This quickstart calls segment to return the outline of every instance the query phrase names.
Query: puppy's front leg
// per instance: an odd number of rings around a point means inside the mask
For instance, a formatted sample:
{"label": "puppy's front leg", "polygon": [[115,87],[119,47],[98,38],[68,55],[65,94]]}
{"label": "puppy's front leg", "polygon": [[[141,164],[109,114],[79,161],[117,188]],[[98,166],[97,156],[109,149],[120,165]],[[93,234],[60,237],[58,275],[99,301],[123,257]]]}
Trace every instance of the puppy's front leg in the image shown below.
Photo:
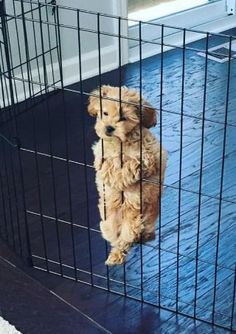
{"label": "puppy's front leg", "polygon": [[94,167],[96,171],[99,171],[102,167],[102,159],[95,157],[94,162]]}
{"label": "puppy's front leg", "polygon": [[140,164],[138,160],[133,159],[129,159],[123,162],[122,168],[121,165],[120,158],[114,158],[112,159],[107,159],[103,164],[101,170],[101,178],[103,179],[104,183],[117,190],[122,191],[126,189],[129,186],[135,183],[139,180],[140,176]]}

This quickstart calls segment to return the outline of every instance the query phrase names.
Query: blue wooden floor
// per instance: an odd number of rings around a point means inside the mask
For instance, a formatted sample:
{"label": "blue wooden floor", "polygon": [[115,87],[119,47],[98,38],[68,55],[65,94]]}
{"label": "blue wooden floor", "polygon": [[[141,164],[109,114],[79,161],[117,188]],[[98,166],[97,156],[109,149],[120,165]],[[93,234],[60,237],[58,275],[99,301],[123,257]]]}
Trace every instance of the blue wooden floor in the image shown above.
{"label": "blue wooden floor", "polygon": [[[96,139],[93,127],[95,122],[85,114],[85,121],[82,116],[88,100],[85,96],[82,109],[80,95],[68,91],[49,96],[46,102],[39,99],[38,104],[26,112],[24,103],[18,107],[18,121],[21,143],[21,155],[23,163],[26,198],[26,204],[34,266],[70,277],[75,278],[74,264],[76,263],[78,279],[102,287],[139,299],[175,310],[177,306],[180,312],[193,316],[195,303],[197,318],[212,321],[213,301],[215,295],[215,323],[230,328],[231,322],[234,282],[234,270],[236,262],[236,135],[236,59],[231,60],[231,69],[229,93],[229,103],[226,107],[228,62],[221,64],[208,59],[208,64],[205,107],[203,106],[205,58],[198,55],[196,51],[186,49],[184,79],[184,94],[181,93],[183,72],[182,62],[183,50],[175,49],[164,54],[162,122],[162,142],[169,155],[160,220],[157,224],[157,237],[160,230],[160,244],[159,238],[144,245],[134,245],[125,266],[107,269],[104,264],[107,252],[106,245],[99,232],[99,216],[97,210],[97,195],[94,180],[94,169],[87,167],[87,171],[80,163],[85,162],[92,166],[91,145]],[[160,109],[160,55],[143,61],[142,66],[143,95],[155,108]],[[122,70],[123,84],[139,89],[139,64],[135,63],[125,66]],[[8,201],[4,203],[3,198],[0,202],[0,210],[2,218],[5,204],[7,220],[16,214],[16,206]],[[102,76],[102,84],[118,85],[118,71],[113,71]],[[69,193],[66,154],[64,112],[66,116],[68,134],[69,180],[71,188],[71,206]],[[10,182],[10,192],[13,192],[13,185],[9,171],[1,161],[2,175],[6,177],[2,188],[7,189],[7,178]],[[84,91],[89,92],[98,85],[98,78],[84,82]],[[7,144],[1,143],[8,164],[10,164],[10,155]],[[203,49],[206,41],[191,43],[192,48]],[[210,46],[226,42],[220,38],[211,38]],[[183,128],[181,134],[181,100],[183,96]],[[152,131],[160,138],[160,123]],[[220,191],[223,159],[224,161],[222,195]],[[85,150],[82,145],[83,136],[82,126],[85,126]],[[182,144],[181,180],[180,177],[180,148]],[[49,123],[53,146],[49,146]],[[236,329],[236,306],[235,306],[233,325]],[[1,130],[9,135],[6,123]],[[20,167],[14,158],[13,164],[18,171]],[[202,139],[204,109],[205,111],[204,135]],[[34,121],[36,132],[36,145],[33,133]],[[203,152],[202,171],[200,167],[201,152]],[[71,222],[73,222],[74,245],[71,233],[72,229]],[[228,116],[227,127],[225,123],[226,108]],[[78,83],[70,87],[78,90]],[[23,221],[24,217],[20,215],[19,222]],[[17,188],[21,186],[17,177]],[[48,158],[51,152],[55,158]],[[18,206],[23,205],[18,198]],[[13,229],[18,228],[13,221]],[[73,247],[76,258],[74,262]],[[226,140],[224,151],[224,135]],[[39,180],[36,173],[38,168]],[[200,176],[202,181],[200,190]],[[2,232],[6,233],[2,225]],[[177,248],[179,238],[179,251]],[[32,154],[36,150],[38,154]],[[46,252],[43,246],[45,242]]]}

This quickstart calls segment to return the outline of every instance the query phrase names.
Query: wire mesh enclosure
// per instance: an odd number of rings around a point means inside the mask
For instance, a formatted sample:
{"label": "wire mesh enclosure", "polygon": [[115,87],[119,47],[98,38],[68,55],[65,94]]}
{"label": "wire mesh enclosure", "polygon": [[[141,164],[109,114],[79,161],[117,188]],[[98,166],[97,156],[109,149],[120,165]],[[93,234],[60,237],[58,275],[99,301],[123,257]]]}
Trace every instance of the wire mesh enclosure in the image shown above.
{"label": "wire mesh enclosure", "polygon": [[[236,43],[234,35],[214,34],[149,23],[137,22],[132,31],[127,30],[127,20],[116,16],[57,5],[55,1],[50,2],[22,0],[10,0],[5,7],[1,0],[0,64],[1,68],[0,175],[0,227],[1,237],[35,268],[126,296],[230,329],[236,329],[236,268],[236,180],[235,176],[236,158],[236,62],[234,52]],[[133,246],[126,263],[122,266],[106,267],[104,263],[110,248],[101,236],[99,226],[100,217],[97,208],[97,194],[91,146],[97,140],[94,129],[94,120],[87,113],[88,98],[92,90],[105,84],[120,87],[124,85],[137,89],[158,111],[158,124],[151,130],[168,152],[168,164],[165,177],[163,195],[160,201],[160,212],[156,227],[156,239],[147,243],[140,243]],[[135,63],[126,64],[127,43],[136,52],[137,58]],[[216,46],[224,44],[223,56],[228,60],[221,64],[212,59],[222,57],[222,51],[218,52]],[[148,47],[157,55],[146,59],[142,56]],[[149,40],[149,30],[156,31],[156,40]]]}

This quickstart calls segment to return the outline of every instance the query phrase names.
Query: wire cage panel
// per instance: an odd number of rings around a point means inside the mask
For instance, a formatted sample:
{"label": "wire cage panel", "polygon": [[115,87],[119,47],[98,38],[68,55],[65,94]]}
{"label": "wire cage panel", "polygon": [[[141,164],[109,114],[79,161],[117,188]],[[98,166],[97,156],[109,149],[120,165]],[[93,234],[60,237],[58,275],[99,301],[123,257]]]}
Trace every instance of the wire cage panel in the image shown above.
{"label": "wire cage panel", "polygon": [[[236,159],[236,143],[234,134],[236,123],[235,69],[236,63],[231,49],[235,39],[234,35],[213,34],[149,23],[136,22],[136,31],[127,32],[127,20],[113,15],[81,10],[40,1],[12,0],[1,13],[1,59],[0,188],[0,227],[1,237],[35,268],[114,292],[230,329],[236,329],[235,299],[236,289],[235,259],[236,249],[235,225],[236,199],[234,174]],[[110,268],[104,265],[109,249],[100,232],[94,167],[91,147],[95,140],[94,121],[87,114],[87,102],[92,90],[104,84],[120,87],[124,85],[135,88],[159,111],[158,123],[152,131],[167,150],[169,157],[164,183],[164,191],[160,204],[160,213],[156,226],[156,239],[147,243],[135,244],[125,265]],[[212,61],[210,56],[218,53],[211,48],[224,43],[228,45],[228,61],[222,64]],[[125,65],[127,41],[137,52],[138,61]],[[156,50],[156,56],[145,60],[143,56],[146,46]],[[150,40],[145,26],[157,31],[157,40]]]}

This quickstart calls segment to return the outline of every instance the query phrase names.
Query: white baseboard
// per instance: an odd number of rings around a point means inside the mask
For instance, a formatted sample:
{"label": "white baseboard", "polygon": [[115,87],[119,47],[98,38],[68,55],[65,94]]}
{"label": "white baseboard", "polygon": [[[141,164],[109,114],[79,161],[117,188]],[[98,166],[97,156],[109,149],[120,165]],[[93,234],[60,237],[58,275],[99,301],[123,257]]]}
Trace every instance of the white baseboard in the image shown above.
{"label": "white baseboard", "polygon": [[[15,102],[21,102],[33,95],[39,94],[41,90],[45,89],[45,84],[39,85],[39,77],[38,70],[34,69],[31,73],[31,77],[28,81],[27,72],[23,72],[23,76],[19,74],[16,78],[15,76],[13,85]],[[80,81],[79,64],[79,57],[77,56],[63,61],[62,67],[63,71],[63,86],[67,86]],[[81,58],[82,71],[81,75],[83,80],[93,77],[99,74],[98,57],[98,51],[95,50],[85,54]],[[101,50],[101,73],[105,73],[115,69],[118,67],[118,55],[116,45],[105,47]],[[0,107],[2,108],[11,104],[9,96],[10,96],[9,87],[9,81],[6,77],[3,81],[4,102],[3,99],[1,86],[0,88]],[[48,64],[46,67],[48,83],[48,91],[52,91],[61,88],[60,81],[57,85],[53,86],[52,65]],[[53,63],[54,73],[54,77],[55,81],[59,81],[60,77],[60,71],[58,63]],[[44,77],[43,66],[39,69],[41,80]],[[29,80],[31,82],[30,87],[28,86]],[[32,93],[30,95],[30,88]],[[25,92],[24,89],[24,84],[25,86]]]}

